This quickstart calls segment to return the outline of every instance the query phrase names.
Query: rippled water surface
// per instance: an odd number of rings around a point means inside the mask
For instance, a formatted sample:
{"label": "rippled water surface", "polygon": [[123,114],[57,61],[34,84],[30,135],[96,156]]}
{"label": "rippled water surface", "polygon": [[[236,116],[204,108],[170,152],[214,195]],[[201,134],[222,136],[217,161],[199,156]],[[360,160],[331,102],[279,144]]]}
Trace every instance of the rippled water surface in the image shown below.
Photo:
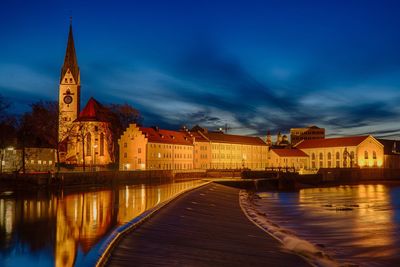
{"label": "rippled water surface", "polygon": [[8,191],[0,193],[0,266],[87,266],[88,262],[92,262],[104,240],[115,228],[128,222],[145,211],[187,189],[202,183],[200,180],[187,182],[152,185],[133,185],[110,189],[96,189],[71,193],[63,192],[54,193],[42,192],[18,192]]}
{"label": "rippled water surface", "polygon": [[256,208],[265,213],[269,219],[281,226],[294,232],[297,236],[318,245],[321,249],[341,262],[354,263],[363,266],[400,266],[400,186],[379,185],[372,185],[343,186],[327,188],[305,189],[298,192],[264,192],[257,194],[262,198],[255,200]]}

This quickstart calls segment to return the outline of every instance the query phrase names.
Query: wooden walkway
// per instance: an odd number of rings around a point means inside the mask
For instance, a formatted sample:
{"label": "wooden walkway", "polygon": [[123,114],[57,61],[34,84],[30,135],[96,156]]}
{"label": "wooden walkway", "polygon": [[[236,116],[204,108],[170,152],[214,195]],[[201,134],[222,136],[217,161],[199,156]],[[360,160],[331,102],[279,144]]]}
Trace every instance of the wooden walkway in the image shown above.
{"label": "wooden walkway", "polygon": [[305,260],[298,256],[284,252],[278,242],[260,229],[247,219],[240,208],[238,201],[238,189],[212,183],[184,194],[159,211],[151,218],[135,230],[125,235],[113,250],[107,262],[107,266],[242,266],[297,266],[310,266]]}

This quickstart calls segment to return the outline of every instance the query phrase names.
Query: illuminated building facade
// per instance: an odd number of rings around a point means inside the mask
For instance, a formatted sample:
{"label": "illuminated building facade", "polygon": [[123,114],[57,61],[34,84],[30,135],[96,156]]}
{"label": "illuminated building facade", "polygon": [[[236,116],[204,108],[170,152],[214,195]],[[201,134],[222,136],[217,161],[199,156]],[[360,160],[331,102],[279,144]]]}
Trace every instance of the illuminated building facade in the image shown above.
{"label": "illuminated building facade", "polygon": [[175,131],[160,129],[157,127],[152,128],[140,127],[135,124],[131,124],[124,132],[118,141],[120,149],[120,159],[119,166],[120,170],[186,170],[193,169],[193,139],[191,135],[184,131]]}
{"label": "illuminated building facade", "polygon": [[300,141],[305,140],[324,139],[325,137],[325,130],[324,128],[320,128],[316,126],[309,126],[311,127],[299,128],[291,128],[290,131],[290,140],[292,145],[297,145]]}
{"label": "illuminated building facade", "polygon": [[[46,172],[55,170],[56,153],[55,149],[47,148],[25,148],[25,172]],[[14,172],[22,170],[22,149],[16,149],[11,147],[9,148],[0,150],[0,157],[1,161],[0,172]]]}
{"label": "illuminated building facade", "polygon": [[384,162],[384,149],[382,144],[375,138],[369,135],[370,136],[359,136],[349,137],[333,138],[309,140],[304,140],[297,144],[296,148],[301,150],[309,156],[309,168],[316,170],[320,168],[338,168],[361,167],[382,167]]}
{"label": "illuminated building facade", "polygon": [[298,171],[308,169],[309,156],[300,149],[289,149],[284,148],[280,149],[270,149],[268,157],[268,164],[267,164],[269,168],[292,168]]}
{"label": "illuminated building facade", "polygon": [[261,138],[257,137],[225,134],[221,132],[210,132],[206,129],[197,127],[191,130],[192,135],[195,135],[194,142],[197,149],[197,153],[195,153],[195,167],[201,169],[239,169],[243,168],[256,169],[265,169],[267,165],[268,146]]}
{"label": "illuminated building facade", "polygon": [[80,112],[80,73],[74,43],[72,31],[72,25],[70,25],[66,52],[63,67],[62,65],[59,89],[59,139],[63,144],[60,155],[60,161],[68,164],[98,166],[106,165],[114,161],[113,154],[114,149],[108,114],[108,110],[93,98],[88,101],[84,109]]}
{"label": "illuminated building facade", "polygon": [[66,163],[82,165],[84,161],[86,165],[92,166],[105,165],[113,162],[112,156],[114,148],[112,138],[111,126],[108,120],[108,110],[93,98],[91,98],[72,125],[65,143],[66,149]]}
{"label": "illuminated building facade", "polygon": [[74,121],[76,120],[80,110],[80,72],[79,68],[75,49],[73,36],[72,29],[72,23],[69,29],[69,33],[66,52],[63,65],[61,71],[60,81],[59,86],[59,132],[58,136],[60,141],[64,140],[67,137],[69,129],[71,128]]}
{"label": "illuminated building facade", "polygon": [[234,135],[230,135],[218,132],[209,132],[199,127],[190,131],[186,129],[179,131],[175,131],[160,129],[156,127],[152,128],[139,127],[135,124],[131,124],[125,131],[119,140],[120,154],[120,170],[143,170],[147,169],[160,170],[180,170],[203,169],[238,169],[242,168],[259,169],[265,169],[267,162],[268,147],[264,141],[257,137],[253,137]]}

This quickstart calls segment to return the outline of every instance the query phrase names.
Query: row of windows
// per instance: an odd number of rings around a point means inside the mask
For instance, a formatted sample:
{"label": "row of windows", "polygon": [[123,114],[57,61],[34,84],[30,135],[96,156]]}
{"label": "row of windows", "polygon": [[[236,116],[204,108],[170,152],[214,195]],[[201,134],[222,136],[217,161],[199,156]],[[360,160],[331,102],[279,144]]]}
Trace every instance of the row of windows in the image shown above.
{"label": "row of windows", "polygon": [[[158,148],[164,148],[171,149],[173,148],[179,150],[192,150],[192,147],[190,146],[175,145],[171,146],[173,145],[163,144],[150,144],[151,149],[152,148],[156,148],[158,145]],[[124,145],[125,146],[126,142]]]}
{"label": "row of windows", "polygon": [[[354,151],[351,151],[349,154],[346,150],[344,153],[343,151],[343,158],[346,159],[349,155],[350,159],[355,159]],[[364,154],[364,158],[366,159],[370,158],[369,157],[368,151],[365,151]],[[328,152],[327,155],[327,159],[330,160],[331,160],[332,156],[331,152]],[[376,151],[373,151],[372,154],[373,159],[377,159]],[[323,160],[324,156],[322,152],[320,152],[319,155],[319,159],[322,160]],[[338,152],[336,152],[335,157],[336,159],[340,159],[340,153]],[[312,153],[312,160],[315,160],[316,158],[316,157],[315,153]]]}
{"label": "row of windows", "polygon": [[213,144],[212,147],[212,149],[229,150],[250,150],[261,151],[262,149],[262,147],[258,146],[244,146],[246,145],[241,146],[229,145],[217,144]]}
{"label": "row of windows", "polygon": [[[71,77],[69,80],[70,83],[73,83],[73,79]],[[66,83],[68,83],[68,78],[65,78],[64,81]]]}
{"label": "row of windows", "polygon": [[71,120],[71,118],[69,117],[63,117],[63,121],[66,122],[70,122]]}
{"label": "row of windows", "polygon": [[[172,153],[163,153],[157,152],[159,153],[153,153],[152,152],[151,157],[156,158],[172,158]],[[185,158],[190,159],[192,158],[192,154],[185,154],[175,153],[174,156],[175,159],[187,159]]]}
{"label": "row of windows", "polygon": [[192,169],[192,164],[188,163],[189,164],[183,163],[177,163],[173,164],[169,163],[166,163],[162,164],[150,164],[150,169],[154,169],[169,170],[174,169],[178,170],[183,169]]}

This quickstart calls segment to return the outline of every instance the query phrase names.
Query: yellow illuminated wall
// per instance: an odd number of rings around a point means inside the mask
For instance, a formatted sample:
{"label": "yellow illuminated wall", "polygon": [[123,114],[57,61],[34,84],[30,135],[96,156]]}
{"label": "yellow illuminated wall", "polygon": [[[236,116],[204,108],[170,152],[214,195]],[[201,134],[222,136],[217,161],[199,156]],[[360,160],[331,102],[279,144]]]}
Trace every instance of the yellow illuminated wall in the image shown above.
{"label": "yellow illuminated wall", "polygon": [[383,167],[384,155],[383,145],[377,141],[374,137],[370,136],[356,146],[342,146],[330,147],[310,148],[300,149],[309,156],[309,163],[308,165],[310,169],[329,168],[338,168],[361,167]]}
{"label": "yellow illuminated wall", "polygon": [[210,146],[211,148],[211,168],[216,169],[236,169],[241,168],[260,169],[264,169],[267,165],[267,161],[268,147],[265,145],[247,145],[243,144],[223,143],[211,142]]}
{"label": "yellow illuminated wall", "polygon": [[270,151],[269,152],[268,163],[268,167],[273,168],[294,168],[297,170],[308,169],[308,157],[297,157],[293,156],[289,157],[284,157],[280,156],[272,150]]}

